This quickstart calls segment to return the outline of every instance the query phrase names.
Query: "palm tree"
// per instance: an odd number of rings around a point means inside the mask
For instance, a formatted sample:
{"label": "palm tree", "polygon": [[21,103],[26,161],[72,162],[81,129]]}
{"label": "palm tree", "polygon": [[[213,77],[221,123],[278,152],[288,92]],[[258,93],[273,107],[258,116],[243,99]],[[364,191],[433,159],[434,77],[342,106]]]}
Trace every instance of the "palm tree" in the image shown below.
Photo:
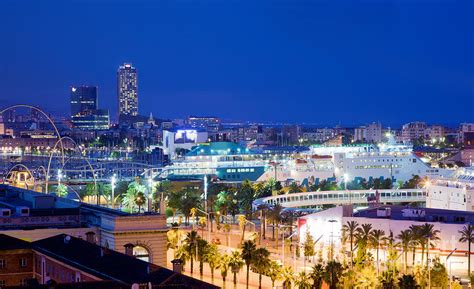
{"label": "palm tree", "polygon": [[[412,264],[413,268],[415,264],[416,253],[416,249],[418,245],[421,245],[421,237],[420,226],[416,225],[411,225],[409,228],[411,236],[412,236],[411,244],[412,248]],[[424,254],[424,247],[422,246],[422,257]]]}
{"label": "palm tree", "polygon": [[351,267],[353,263],[353,252],[354,248],[353,248],[356,235],[358,231],[359,225],[357,222],[358,221],[347,221],[347,223],[343,225],[342,229],[344,234],[349,238],[350,245],[350,249]]}
{"label": "palm tree", "polygon": [[261,247],[261,248],[256,249],[254,253],[252,263],[252,267],[255,272],[259,274],[259,289],[261,289],[262,273],[263,275],[266,271],[270,263],[270,252],[265,248]]}
{"label": "palm tree", "polygon": [[407,261],[408,255],[408,251],[411,244],[413,240],[413,235],[411,230],[407,229],[406,230],[402,230],[397,236],[397,240],[398,238],[400,241],[400,245],[401,245],[404,256],[404,271],[406,274],[408,259]]}
{"label": "palm tree", "polygon": [[417,283],[414,276],[412,275],[402,275],[398,280],[398,287],[401,289],[416,289],[421,287],[417,284]]}
{"label": "palm tree", "polygon": [[208,249],[205,255],[204,256],[204,261],[209,265],[211,273],[211,279],[213,283],[214,281],[214,269],[217,267],[221,257],[221,255],[218,250],[217,245],[213,244],[211,244]]}
{"label": "palm tree", "polygon": [[137,192],[136,196],[135,197],[135,203],[138,207],[138,211],[140,214],[141,208],[144,204],[145,204],[146,200],[145,196],[143,192]]}
{"label": "palm tree", "polygon": [[269,210],[268,204],[264,203],[258,207],[258,210],[260,210],[260,219],[262,232],[262,236],[265,241],[266,238],[266,222],[267,214],[268,208]]}
{"label": "palm tree", "polygon": [[198,220],[198,224],[201,229],[201,237],[204,238],[204,230],[207,225],[207,221],[206,217],[201,216]]}
{"label": "palm tree", "polygon": [[187,245],[186,248],[187,248],[187,252],[190,258],[190,271],[192,275],[193,273],[193,262],[194,258],[196,258],[198,241],[200,238],[197,232],[193,230],[194,231],[188,232],[184,241]]}
{"label": "palm tree", "polygon": [[320,264],[315,264],[312,268],[312,270],[310,274],[310,277],[313,281],[313,288],[316,289],[321,289],[323,281],[324,275],[324,267],[323,265],[319,263]]}
{"label": "palm tree", "polygon": [[241,256],[245,263],[247,267],[246,276],[246,288],[248,289],[249,274],[250,268],[251,263],[252,265],[253,257],[254,255],[256,250],[256,246],[255,242],[251,240],[247,240],[242,244],[241,249]]}
{"label": "palm tree", "polygon": [[299,287],[297,288],[300,289],[311,289],[310,278],[306,272],[302,271],[301,273],[300,271],[295,279],[295,286]]}
{"label": "palm tree", "polygon": [[426,224],[421,225],[420,229],[421,231],[421,236],[422,236],[424,240],[423,242],[426,246],[426,265],[428,269],[429,267],[429,247],[435,245],[430,242],[435,242],[439,240],[440,239],[438,235],[440,231],[434,229],[434,225],[432,224],[424,223]]}
{"label": "palm tree", "polygon": [[172,249],[174,253],[178,247],[179,242],[181,238],[181,232],[177,227],[173,227],[172,229],[167,232],[167,249]]}
{"label": "palm tree", "polygon": [[370,224],[362,224],[361,227],[357,228],[356,239],[356,240],[358,247],[358,251],[359,261],[363,261],[363,260],[366,256],[368,245],[369,247],[371,237],[372,225]]}
{"label": "palm tree", "polygon": [[225,288],[226,283],[226,279],[229,268],[230,260],[230,256],[227,254],[223,254],[225,255],[222,255],[218,264],[218,268],[219,268],[221,272],[221,276],[223,281],[223,288]]}
{"label": "palm tree", "polygon": [[230,256],[230,258],[229,265],[232,271],[233,275],[233,282],[235,288],[237,284],[237,274],[241,269],[245,263],[244,262],[241,256],[239,251],[235,250],[235,252],[234,250]]}
{"label": "palm tree", "polygon": [[464,226],[462,230],[458,231],[461,235],[459,239],[460,242],[464,243],[468,242],[468,275],[470,278],[471,272],[471,261],[470,263],[471,255],[471,243],[474,242],[474,226],[470,224],[468,224]]}
{"label": "palm tree", "polygon": [[291,289],[292,282],[294,278],[294,272],[291,266],[285,266],[284,268],[283,266],[282,277],[283,281],[284,279],[283,286],[286,289]]}
{"label": "palm tree", "polygon": [[206,256],[208,249],[209,251],[209,243],[205,240],[201,238],[199,238],[197,242],[197,258],[199,261],[199,271],[201,279],[202,279],[203,273],[203,266],[205,259],[205,254]]}
{"label": "palm tree", "polygon": [[343,268],[342,264],[336,261],[329,261],[326,266],[325,271],[324,278],[325,282],[329,285],[329,289],[336,289],[343,272]]}
{"label": "palm tree", "polygon": [[245,233],[246,224],[247,220],[245,216],[246,215],[240,215],[238,218],[239,226],[242,231],[241,239],[241,243],[245,242],[244,241]]}
{"label": "palm tree", "polygon": [[184,267],[186,263],[186,262],[190,257],[188,253],[188,245],[184,243],[183,245],[177,248],[174,253],[174,258],[179,259],[182,261],[183,270],[184,272]]}
{"label": "palm tree", "polygon": [[355,281],[354,287],[357,288],[377,288],[378,279],[374,271],[375,271],[373,267],[374,266],[365,266],[358,272],[357,277]]}
{"label": "palm tree", "polygon": [[275,286],[275,281],[280,279],[282,276],[282,266],[275,261],[271,261],[269,265],[265,274],[267,276],[271,279],[272,283],[272,288],[276,287]]}
{"label": "palm tree", "polygon": [[378,229],[371,231],[371,242],[376,249],[376,253],[377,273],[377,277],[379,274],[379,262],[380,264],[379,258],[380,244],[383,240],[385,235],[385,232],[382,230]]}
{"label": "palm tree", "polygon": [[[272,237],[274,241],[275,239],[276,245],[274,246],[278,247],[278,226],[280,223],[282,219],[281,214],[282,210],[282,206],[278,204],[276,204],[270,209],[269,213],[269,217],[272,222]],[[275,228],[277,230],[276,239],[275,236]]]}

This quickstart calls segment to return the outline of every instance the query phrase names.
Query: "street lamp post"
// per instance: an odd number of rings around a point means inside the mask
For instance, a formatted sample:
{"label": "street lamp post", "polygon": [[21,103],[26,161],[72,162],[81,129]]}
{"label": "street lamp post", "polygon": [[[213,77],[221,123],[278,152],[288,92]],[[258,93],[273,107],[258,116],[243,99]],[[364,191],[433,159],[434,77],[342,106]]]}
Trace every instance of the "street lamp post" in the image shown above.
{"label": "street lamp post", "polygon": [[347,173],[346,172],[343,176],[344,184],[345,192],[349,194],[349,202],[352,206],[352,195],[348,192],[347,187],[347,183],[349,179],[349,177]]}
{"label": "street lamp post", "polygon": [[334,219],[330,219],[332,220],[327,221],[331,223],[331,227],[330,244],[330,250],[329,259],[333,260],[334,258],[334,223],[338,221]]}
{"label": "street lamp post", "polygon": [[58,169],[57,175],[58,183],[58,187],[61,185],[62,171],[61,169]]}
{"label": "street lamp post", "polygon": [[148,179],[148,188],[149,186],[148,195],[148,212],[151,212],[152,210],[152,206],[153,184],[153,180],[150,176]]}
{"label": "street lamp post", "polygon": [[111,178],[111,206],[113,210],[115,206],[114,205],[115,194],[116,178],[116,174],[114,173]]}

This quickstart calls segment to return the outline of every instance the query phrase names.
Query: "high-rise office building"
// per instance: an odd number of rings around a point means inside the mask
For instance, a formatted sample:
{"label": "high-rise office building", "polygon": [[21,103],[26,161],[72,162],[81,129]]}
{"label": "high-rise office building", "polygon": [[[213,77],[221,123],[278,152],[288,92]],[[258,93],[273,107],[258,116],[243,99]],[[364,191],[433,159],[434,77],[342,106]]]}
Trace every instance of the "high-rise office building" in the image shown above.
{"label": "high-rise office building", "polygon": [[70,91],[71,101],[71,117],[72,123],[75,128],[86,130],[101,130],[108,129],[110,123],[108,110],[104,110],[98,109],[98,100],[97,87],[93,86],[87,86],[84,85],[80,86],[72,86]]}
{"label": "high-rise office building", "polygon": [[70,91],[71,101],[71,116],[73,116],[83,112],[95,110],[98,108],[97,90],[97,86],[88,86],[83,85],[79,86],[72,86]]}
{"label": "high-rise office building", "polygon": [[119,105],[119,115],[132,116],[138,115],[138,102],[137,79],[137,71],[135,67],[128,63],[123,64],[125,65],[120,66],[117,72],[117,89]]}

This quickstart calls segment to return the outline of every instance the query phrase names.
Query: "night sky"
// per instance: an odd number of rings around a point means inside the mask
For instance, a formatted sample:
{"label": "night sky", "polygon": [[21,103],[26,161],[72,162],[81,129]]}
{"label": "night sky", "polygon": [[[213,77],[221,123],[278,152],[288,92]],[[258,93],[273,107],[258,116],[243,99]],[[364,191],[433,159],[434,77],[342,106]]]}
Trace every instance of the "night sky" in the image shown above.
{"label": "night sky", "polygon": [[381,0],[365,1],[229,0],[109,1],[20,1],[0,0],[0,106],[20,102],[40,105],[52,112],[66,114],[69,110],[69,86],[84,84],[99,85],[100,107],[109,109],[113,117],[117,111],[116,70],[122,62],[132,62],[138,69],[140,113],[147,115],[152,111],[157,118],[176,118],[191,115],[214,115],[226,119],[260,121],[302,122],[326,125],[357,125],[379,120],[385,125],[398,125],[408,121],[421,120],[449,125],[474,120],[474,1],[404,0],[397,1]]}

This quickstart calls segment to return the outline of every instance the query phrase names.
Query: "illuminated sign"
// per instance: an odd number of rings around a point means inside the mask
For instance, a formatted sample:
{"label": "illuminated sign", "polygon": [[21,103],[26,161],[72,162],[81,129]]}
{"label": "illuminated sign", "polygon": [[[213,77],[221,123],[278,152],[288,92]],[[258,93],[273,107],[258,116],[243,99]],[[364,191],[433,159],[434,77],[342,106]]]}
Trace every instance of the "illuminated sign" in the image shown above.
{"label": "illuminated sign", "polygon": [[197,139],[197,131],[195,130],[177,130],[175,136],[175,143],[195,143]]}

